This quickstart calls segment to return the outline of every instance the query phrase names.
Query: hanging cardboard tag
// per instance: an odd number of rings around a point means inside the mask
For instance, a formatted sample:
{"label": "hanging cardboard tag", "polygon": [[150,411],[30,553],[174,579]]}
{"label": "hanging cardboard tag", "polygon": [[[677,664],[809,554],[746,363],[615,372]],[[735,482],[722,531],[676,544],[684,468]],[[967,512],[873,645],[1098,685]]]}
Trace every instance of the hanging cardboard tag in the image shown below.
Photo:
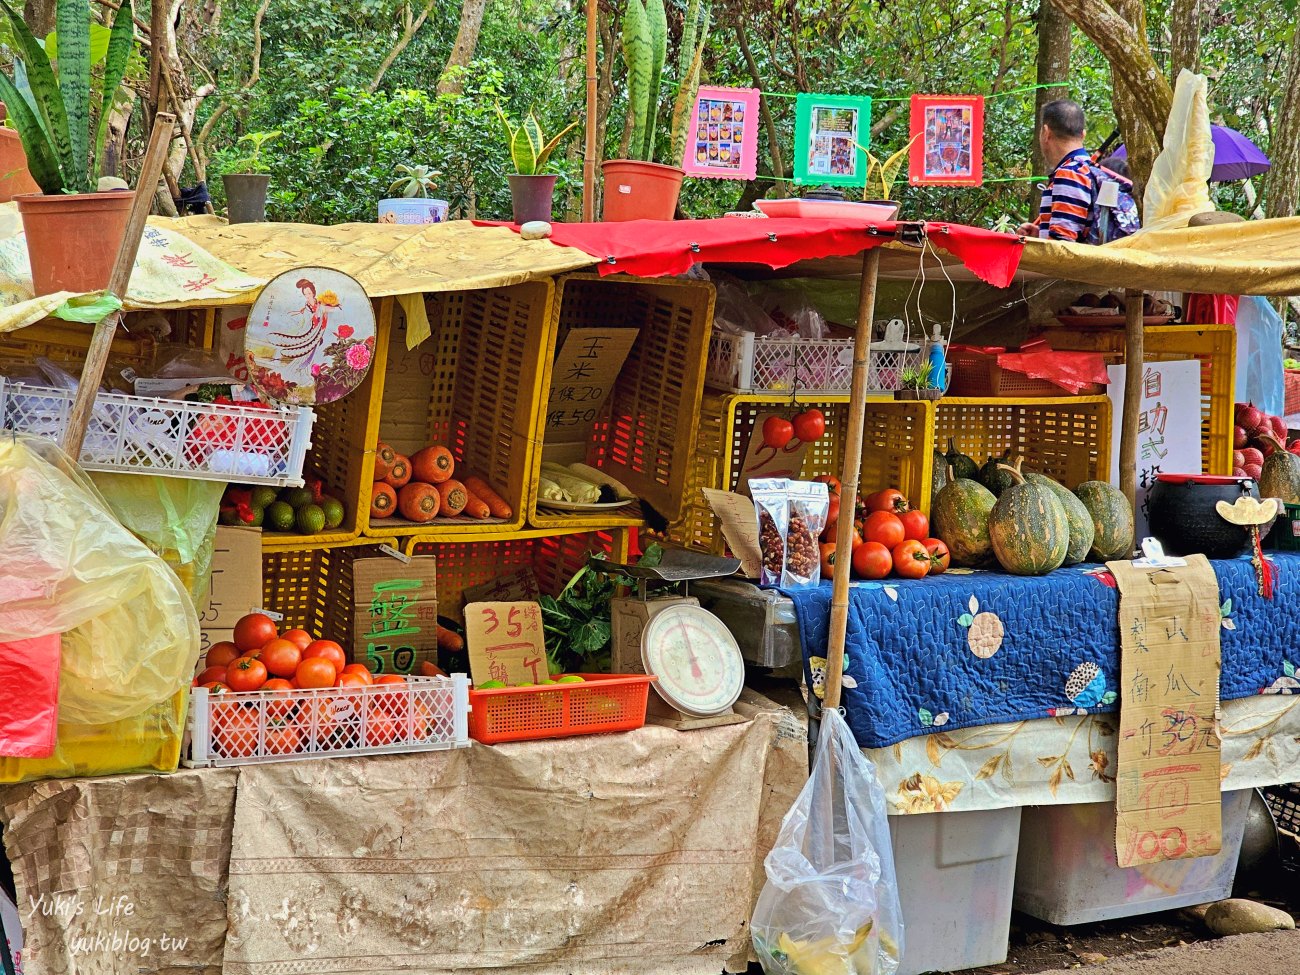
{"label": "hanging cardboard tag", "polygon": [[534,602],[477,602],[466,605],[466,633],[471,673],[474,684],[479,685],[489,681],[499,681],[509,686],[525,683],[540,683],[549,677],[540,606]]}
{"label": "hanging cardboard tag", "polygon": [[433,556],[417,556],[404,563],[389,557],[359,558],[352,565],[353,593],[352,631],[354,654],[376,674],[409,674],[417,671],[422,661],[437,662],[437,624],[436,561]]}
{"label": "hanging cardboard tag", "polygon": [[1118,865],[1125,868],[1159,861],[1209,856],[1219,852],[1222,840],[1220,742],[1218,726],[1219,678],[1221,664],[1219,594],[1216,576],[1204,555],[1192,555],[1185,566],[1145,569],[1128,562],[1108,562],[1120,591],[1119,624],[1122,645],[1120,687],[1121,705],[1118,744],[1116,851]]}
{"label": "hanging cardboard tag", "polygon": [[762,560],[757,516],[754,504],[749,498],[733,493],[705,488],[702,492],[720,522],[722,533],[733,556],[741,560],[740,573],[747,578],[756,579],[760,577]]}
{"label": "hanging cardboard tag", "polygon": [[541,589],[535,573],[531,567],[525,566],[480,585],[466,588],[463,595],[465,603],[502,601],[525,602],[535,602],[541,597]]}
{"label": "hanging cardboard tag", "polygon": [[792,440],[786,447],[778,449],[764,445],[763,426],[766,419],[773,416],[788,418],[791,410],[760,413],[755,419],[735,489],[736,493],[745,497],[749,497],[749,482],[756,479],[775,478],[801,479],[804,460],[810,446],[807,442]]}

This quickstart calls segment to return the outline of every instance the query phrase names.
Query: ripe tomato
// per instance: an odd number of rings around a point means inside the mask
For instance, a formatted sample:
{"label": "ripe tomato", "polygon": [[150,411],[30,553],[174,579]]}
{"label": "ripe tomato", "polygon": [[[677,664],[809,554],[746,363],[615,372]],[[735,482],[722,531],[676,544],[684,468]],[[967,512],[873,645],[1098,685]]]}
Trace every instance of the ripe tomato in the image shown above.
{"label": "ripe tomato", "polygon": [[393,744],[403,738],[403,731],[402,722],[382,708],[372,707],[366,711],[366,745],[373,747],[380,747]]}
{"label": "ripe tomato", "polygon": [[931,564],[929,554],[920,540],[910,539],[903,542],[894,548],[892,554],[895,572],[902,578],[917,579],[924,577],[929,572]]}
{"label": "ripe tomato", "polygon": [[909,504],[905,496],[899,490],[890,488],[870,495],[865,499],[868,510],[873,512],[880,511],[899,513],[908,510]]}
{"label": "ripe tomato", "polygon": [[200,685],[212,695],[229,693],[231,690],[228,685],[221,681],[213,681]]}
{"label": "ripe tomato", "polygon": [[829,504],[826,522],[827,525],[834,525],[838,520],[841,508],[841,502],[840,495],[836,493],[829,494]]}
{"label": "ripe tomato", "polygon": [[336,672],[341,673],[347,665],[346,657],[340,645],[334,641],[324,640],[317,640],[310,644],[303,652],[303,659],[316,658],[323,658],[329,661],[334,665]]}
{"label": "ripe tomato", "polygon": [[205,657],[205,663],[208,668],[220,667],[224,669],[240,655],[240,651],[235,644],[227,641],[222,641],[212,645]]}
{"label": "ripe tomato", "polygon": [[371,681],[368,680],[355,673],[341,673],[336,677],[335,687],[342,688],[363,688],[370,685]]}
{"label": "ripe tomato", "polygon": [[908,510],[898,516],[903,523],[905,534],[905,539],[923,541],[929,536],[929,521],[925,514],[917,510]]}
{"label": "ripe tomato", "polygon": [[865,520],[863,535],[866,541],[879,543],[891,550],[905,540],[906,532],[903,523],[897,515],[887,511],[875,511]]}
{"label": "ripe tomato", "polygon": [[283,721],[291,717],[296,710],[297,706],[293,699],[293,685],[287,680],[276,677],[267,680],[260,690],[277,692],[274,700],[267,703],[266,710],[268,719],[273,720]]}
{"label": "ripe tomato", "polygon": [[226,682],[235,692],[259,690],[266,681],[268,676],[266,668],[258,658],[250,656],[243,656],[232,662],[227,671]]}
{"label": "ripe tomato", "polygon": [[931,559],[930,574],[941,574],[950,566],[950,552],[945,542],[936,538],[926,538],[923,543]]}
{"label": "ripe tomato", "polygon": [[814,478],[814,482],[826,483],[828,486],[828,490],[831,496],[835,497],[842,493],[842,484],[839,478],[833,475],[821,475]]}
{"label": "ripe tomato", "polygon": [[338,677],[338,670],[331,660],[321,657],[310,657],[302,660],[296,670],[294,679],[300,688],[316,688],[333,687]]}
{"label": "ripe tomato", "polygon": [[303,740],[314,740],[318,747],[324,746],[334,733],[337,726],[337,701],[323,696],[310,699],[305,703],[300,713],[299,723],[302,729]]}
{"label": "ripe tomato", "polygon": [[375,683],[374,674],[363,664],[356,663],[347,665],[342,669],[341,674],[352,674],[361,678],[365,684],[369,685]]}
{"label": "ripe tomato", "polygon": [[302,658],[302,651],[296,643],[282,638],[278,638],[269,642],[261,651],[260,659],[267,669],[268,673],[277,677],[288,678],[293,677]]}
{"label": "ripe tomato", "polygon": [[278,755],[291,754],[299,748],[300,736],[297,728],[282,722],[269,721],[264,737],[265,753],[271,755]]}
{"label": "ripe tomato", "polygon": [[802,442],[809,443],[815,442],[825,434],[825,416],[819,409],[813,408],[794,416],[792,424],[795,436]]}
{"label": "ripe tomato", "polygon": [[778,416],[770,416],[764,422],[762,429],[764,445],[777,450],[784,449],[795,437],[794,427],[790,421]]}
{"label": "ripe tomato", "polygon": [[375,685],[406,684],[407,680],[404,676],[395,674],[376,675],[373,681]]}
{"label": "ripe tomato", "polygon": [[247,757],[255,754],[257,748],[258,720],[256,712],[228,696],[222,700],[214,703],[211,708],[211,719],[213,742],[217,753],[224,757]]}
{"label": "ripe tomato", "polygon": [[836,555],[836,542],[822,542],[820,545],[820,553],[821,575],[822,579],[827,580],[833,578]]}
{"label": "ripe tomato", "polygon": [[242,654],[260,649],[278,636],[276,624],[265,614],[248,614],[237,621],[233,633],[233,642]]}
{"label": "ripe tomato", "polygon": [[873,580],[887,577],[893,566],[890,550],[878,542],[866,541],[852,552],[852,566],[855,573],[860,577]]}
{"label": "ripe tomato", "polygon": [[315,640],[312,636],[304,630],[295,628],[287,631],[280,635],[281,639],[287,640],[295,644],[300,650],[304,650]]}
{"label": "ripe tomato", "polygon": [[195,679],[194,686],[201,686],[208,683],[216,681],[224,681],[229,667],[229,663],[225,666],[209,666]]}

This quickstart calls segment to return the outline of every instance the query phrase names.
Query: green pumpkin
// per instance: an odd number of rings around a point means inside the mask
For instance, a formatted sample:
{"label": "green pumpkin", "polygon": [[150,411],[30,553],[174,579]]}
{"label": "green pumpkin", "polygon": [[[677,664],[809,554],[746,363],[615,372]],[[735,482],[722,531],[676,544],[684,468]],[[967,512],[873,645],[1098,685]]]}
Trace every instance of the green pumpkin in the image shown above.
{"label": "green pumpkin", "polygon": [[979,467],[973,459],[957,450],[953,437],[948,437],[948,453],[944,455],[946,467],[951,467],[955,473],[955,478],[979,481]]}
{"label": "green pumpkin", "polygon": [[1258,486],[1261,498],[1275,498],[1286,504],[1300,504],[1300,458],[1288,452],[1281,442],[1271,436],[1264,439],[1274,447],[1273,453],[1264,460]]}
{"label": "green pumpkin", "polygon": [[989,529],[989,516],[998,500],[991,493],[975,480],[954,477],[931,503],[931,529],[934,536],[943,540],[949,547],[952,565],[972,567],[988,563],[992,553]]}
{"label": "green pumpkin", "polygon": [[1069,519],[1063,506],[1052,489],[1044,484],[1028,481],[1015,468],[1008,468],[1015,482],[999,498],[989,518],[989,534],[994,554],[1002,567],[1012,574],[1029,576],[1044,575],[1061,567],[1069,551],[1070,535]]}
{"label": "green pumpkin", "polygon": [[933,463],[932,482],[930,498],[932,504],[942,490],[949,482],[947,461],[945,455],[934,449],[933,454]]}
{"label": "green pumpkin", "polygon": [[1000,457],[990,455],[980,471],[979,481],[997,497],[1014,483],[1011,473],[1002,467],[1011,464],[1011,451],[1009,450]]}
{"label": "green pumpkin", "polygon": [[1043,484],[1052,490],[1065,510],[1069,524],[1069,548],[1063,565],[1073,565],[1085,561],[1093,545],[1095,537],[1095,527],[1091,514],[1078,497],[1058,482],[1044,475],[1032,472],[1025,474],[1025,479],[1030,482]]}
{"label": "green pumpkin", "polygon": [[1079,485],[1074,492],[1091,516],[1096,534],[1089,555],[1091,561],[1104,562],[1130,558],[1133,554],[1135,532],[1132,506],[1123,493],[1106,481],[1088,481]]}

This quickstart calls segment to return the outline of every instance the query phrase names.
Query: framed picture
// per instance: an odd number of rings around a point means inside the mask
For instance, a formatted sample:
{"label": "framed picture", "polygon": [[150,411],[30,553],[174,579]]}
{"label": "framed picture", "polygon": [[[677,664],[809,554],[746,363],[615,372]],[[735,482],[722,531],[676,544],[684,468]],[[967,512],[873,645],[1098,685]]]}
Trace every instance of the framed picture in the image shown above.
{"label": "framed picture", "polygon": [[870,137],[871,99],[866,96],[848,96],[799,93],[796,98],[794,180],[797,185],[865,186],[867,172],[867,149]]}
{"label": "framed picture", "polygon": [[688,175],[728,179],[755,179],[757,162],[757,144],[758,90],[701,86],[698,91],[691,127],[688,134],[682,168]]}
{"label": "framed picture", "polygon": [[913,95],[910,104],[910,129],[914,144],[909,159],[909,181],[911,185],[977,186],[982,184],[983,114],[983,96],[933,96]]}

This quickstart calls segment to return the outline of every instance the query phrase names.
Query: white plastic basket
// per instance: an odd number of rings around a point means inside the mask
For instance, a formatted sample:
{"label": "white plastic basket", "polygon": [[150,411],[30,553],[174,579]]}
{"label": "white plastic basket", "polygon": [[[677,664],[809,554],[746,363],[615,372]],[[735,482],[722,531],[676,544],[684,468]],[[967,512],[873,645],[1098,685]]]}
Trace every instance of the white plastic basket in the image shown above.
{"label": "white plastic basket", "polygon": [[[250,406],[192,402],[100,392],[96,398],[79,460],[87,470],[135,473],[280,486],[301,486],[305,454],[310,447],[314,413],[308,406],[268,410]],[[8,383],[0,376],[0,428],[61,441],[73,406],[74,392],[57,388]]]}
{"label": "white plastic basket", "polygon": [[[765,338],[750,333],[734,334],[713,331],[710,340],[706,381],[709,386],[736,393],[826,393],[846,395],[851,390],[854,343],[852,339]],[[901,388],[904,369],[919,366],[920,352],[881,351],[873,349],[869,357],[867,391],[888,392]]]}
{"label": "white plastic basket", "polygon": [[204,688],[192,688],[187,751],[182,763],[188,767],[208,767],[306,759],[441,750],[468,746],[469,680],[463,673],[447,677],[409,677],[405,683],[359,687],[260,691],[213,694]]}

